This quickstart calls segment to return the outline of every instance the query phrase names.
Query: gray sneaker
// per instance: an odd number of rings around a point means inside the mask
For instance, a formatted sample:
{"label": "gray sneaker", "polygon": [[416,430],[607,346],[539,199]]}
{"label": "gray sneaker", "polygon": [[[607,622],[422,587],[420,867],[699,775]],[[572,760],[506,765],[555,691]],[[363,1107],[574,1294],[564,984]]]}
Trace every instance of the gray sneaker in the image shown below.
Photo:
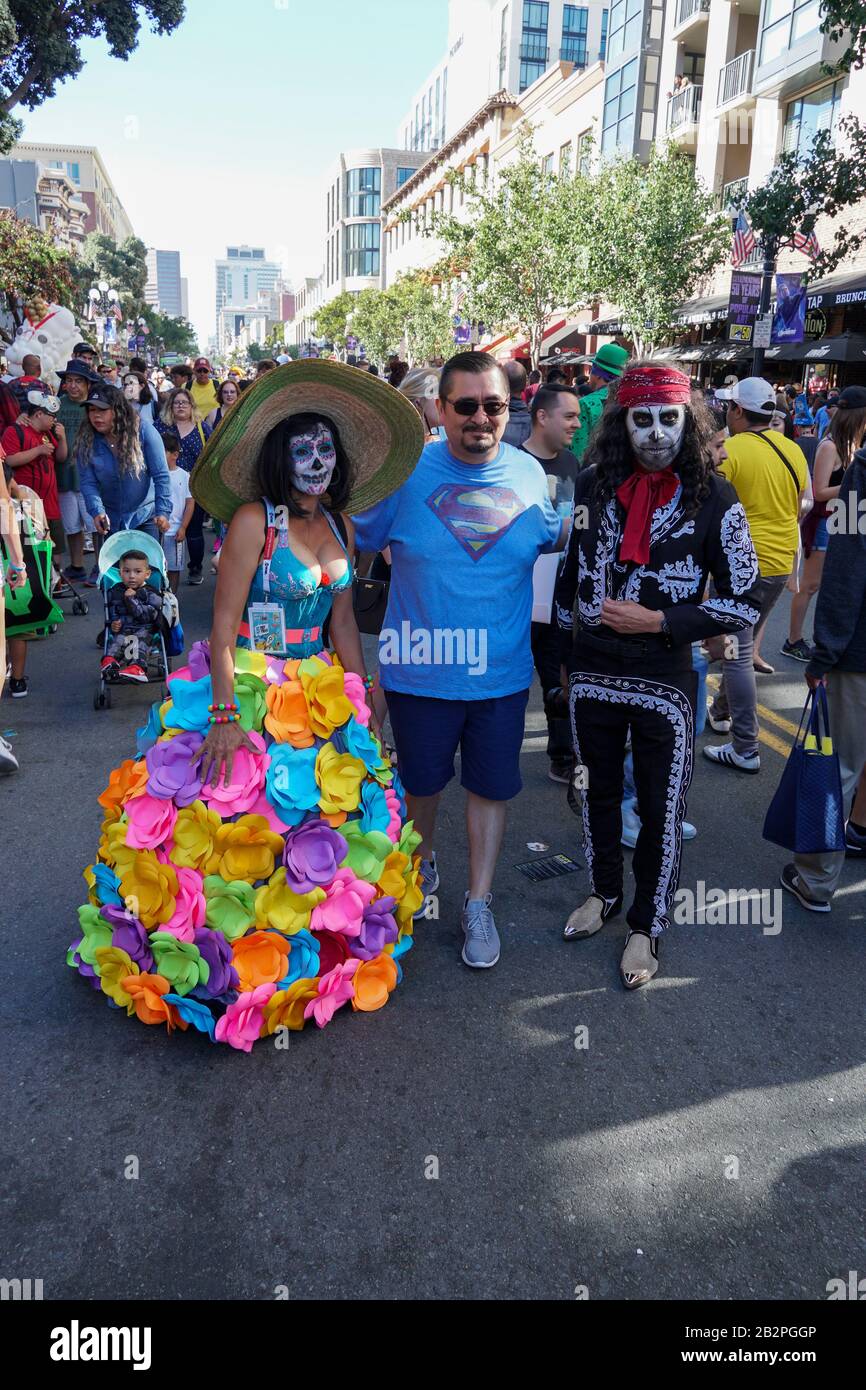
{"label": "gray sneaker", "polygon": [[488,969],[496,965],[500,957],[500,941],[490,906],[494,896],[488,893],[483,900],[475,900],[470,907],[468,892],[465,897],[461,923],[465,938],[462,959],[467,966],[480,969]]}
{"label": "gray sneaker", "polygon": [[413,916],[413,920],[419,920],[425,917],[429,898],[438,891],[440,884],[440,877],[438,873],[435,850],[430,860],[422,860],[419,886],[424,896],[422,905]]}

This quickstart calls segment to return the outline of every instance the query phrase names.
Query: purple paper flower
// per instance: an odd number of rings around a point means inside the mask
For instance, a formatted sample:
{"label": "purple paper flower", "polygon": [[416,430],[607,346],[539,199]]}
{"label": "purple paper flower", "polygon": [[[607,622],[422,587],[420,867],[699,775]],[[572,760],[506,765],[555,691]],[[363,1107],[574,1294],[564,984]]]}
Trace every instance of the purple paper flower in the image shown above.
{"label": "purple paper flower", "polygon": [[190,679],[196,681],[209,674],[211,669],[210,660],[209,643],[205,640],[194,643],[189,653],[188,664],[190,671]]}
{"label": "purple paper flower", "polygon": [[150,950],[148,933],[139,919],[123,909],[108,906],[101,909],[101,915],[112,928],[112,947],[121,949],[126,952],[142,973],[149,973],[153,967],[153,957]]}
{"label": "purple paper flower", "polygon": [[213,999],[223,995],[238,986],[239,981],[237,972],[232,964],[232,946],[222,933],[208,928],[197,928],[194,934],[194,942],[210,970],[206,986],[201,987],[201,996]]}
{"label": "purple paper flower", "polygon": [[177,807],[187,807],[199,797],[202,787],[198,765],[193,765],[190,760],[204,742],[199,732],[184,732],[165,742],[158,743],[147,752],[145,760],[149,775],[147,790],[152,796],[164,800],[173,800]]}
{"label": "purple paper flower", "polygon": [[364,907],[360,935],[350,940],[349,947],[351,955],[362,960],[372,960],[381,954],[387,945],[397,940],[399,929],[393,913],[397,901],[392,897],[384,897]]}
{"label": "purple paper flower", "polygon": [[321,820],[317,819],[303,824],[287,835],[284,854],[287,886],[296,894],[306,894],[318,887],[326,887],[332,882],[339,867],[347,857],[348,845],[344,837]]}

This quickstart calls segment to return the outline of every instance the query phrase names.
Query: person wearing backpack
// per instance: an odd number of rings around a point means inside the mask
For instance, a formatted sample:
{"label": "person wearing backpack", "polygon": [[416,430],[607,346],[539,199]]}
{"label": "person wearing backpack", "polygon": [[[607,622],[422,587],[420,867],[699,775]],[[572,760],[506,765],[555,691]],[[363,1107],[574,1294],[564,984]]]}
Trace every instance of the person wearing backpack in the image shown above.
{"label": "person wearing backpack", "polygon": [[[184,388],[177,388],[168,395],[155,426],[161,435],[176,434],[181,444],[178,467],[191,474],[210,433],[209,427],[201,422],[191,392]],[[197,503],[192,518],[186,530],[186,538],[189,556],[188,571],[188,582],[192,585],[201,585],[203,581],[204,540],[203,527],[205,513]]]}
{"label": "person wearing backpack", "polygon": [[[799,521],[808,508],[809,474],[805,457],[798,444],[769,427],[776,410],[774,387],[761,378],[751,377],[716,392],[718,400],[727,404],[726,424],[730,435],[719,471],[731,482],[738,496],[758,556],[760,580],[752,599],[759,603],[761,627],[779,599],[795,566],[799,545]],[[716,764],[744,773],[757,774],[761,766],[758,744],[757,692],[753,656],[755,628],[746,628],[724,645],[724,652],[711,651],[713,656],[723,655],[721,685],[707,718],[714,732],[732,734],[730,743],[705,746],[703,755]]]}

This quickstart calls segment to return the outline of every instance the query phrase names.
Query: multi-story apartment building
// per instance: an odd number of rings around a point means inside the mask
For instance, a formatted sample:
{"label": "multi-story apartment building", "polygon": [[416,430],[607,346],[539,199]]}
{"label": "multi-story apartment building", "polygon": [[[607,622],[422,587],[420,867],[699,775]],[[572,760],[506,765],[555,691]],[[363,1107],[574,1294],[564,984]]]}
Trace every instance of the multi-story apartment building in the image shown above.
{"label": "multi-story apartment building", "polygon": [[385,252],[383,245],[382,206],[428,157],[428,152],[377,148],[342,153],[329,173],[326,184],[324,268],[322,298],[324,303],[343,292],[358,293],[367,288],[380,288],[384,284]]}
{"label": "multi-story apartment building", "polygon": [[145,289],[146,302],[160,311],[173,317],[184,317],[183,298],[183,282],[180,272],[180,253],[175,250],[160,250],[149,248],[146,254],[148,276]]}
{"label": "multi-story apartment building", "polygon": [[88,209],[71,177],[63,170],[47,166],[35,160],[3,159],[0,163],[0,207],[11,209],[17,217],[42,230],[60,247],[73,252],[80,252],[86,236]]}
{"label": "multi-story apartment building", "polygon": [[12,148],[11,159],[35,160],[48,167],[63,170],[71,180],[88,210],[85,226],[85,231],[103,233],[119,244],[135,233],[97,149],[89,146],[19,142]]}
{"label": "multi-story apartment building", "polygon": [[226,256],[215,263],[216,311],[217,339],[221,351],[231,342],[237,339],[243,326],[258,310],[259,293],[273,291],[283,272],[279,263],[267,260],[264,248],[242,245],[227,247]]}

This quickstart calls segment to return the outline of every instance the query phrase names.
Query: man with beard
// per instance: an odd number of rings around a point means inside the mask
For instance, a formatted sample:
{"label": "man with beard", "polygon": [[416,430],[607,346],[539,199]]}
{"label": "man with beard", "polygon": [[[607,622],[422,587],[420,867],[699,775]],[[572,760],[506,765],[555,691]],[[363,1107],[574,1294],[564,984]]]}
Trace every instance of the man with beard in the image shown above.
{"label": "man with beard", "polygon": [[[716,426],[682,372],[650,363],[630,366],[610,397],[577,484],[575,502],[585,524],[573,527],[555,598],[558,623],[567,636],[565,661],[576,758],[584,771],[583,828],[591,894],[568,918],[566,940],[585,939],[597,933],[623,906],[622,818],[623,760],[629,731],[642,826],[633,857],[636,895],[627,916],[628,934],[620,968],[626,989],[642,987],[658,973],[658,940],[667,928],[678,881],[686,798],[692,774],[697,676],[692,669],[691,643],[709,636],[736,633],[757,621],[758,564],[744,511],[731,485],[713,471],[707,448]],[[715,582],[715,596],[702,603],[709,577]]]}

